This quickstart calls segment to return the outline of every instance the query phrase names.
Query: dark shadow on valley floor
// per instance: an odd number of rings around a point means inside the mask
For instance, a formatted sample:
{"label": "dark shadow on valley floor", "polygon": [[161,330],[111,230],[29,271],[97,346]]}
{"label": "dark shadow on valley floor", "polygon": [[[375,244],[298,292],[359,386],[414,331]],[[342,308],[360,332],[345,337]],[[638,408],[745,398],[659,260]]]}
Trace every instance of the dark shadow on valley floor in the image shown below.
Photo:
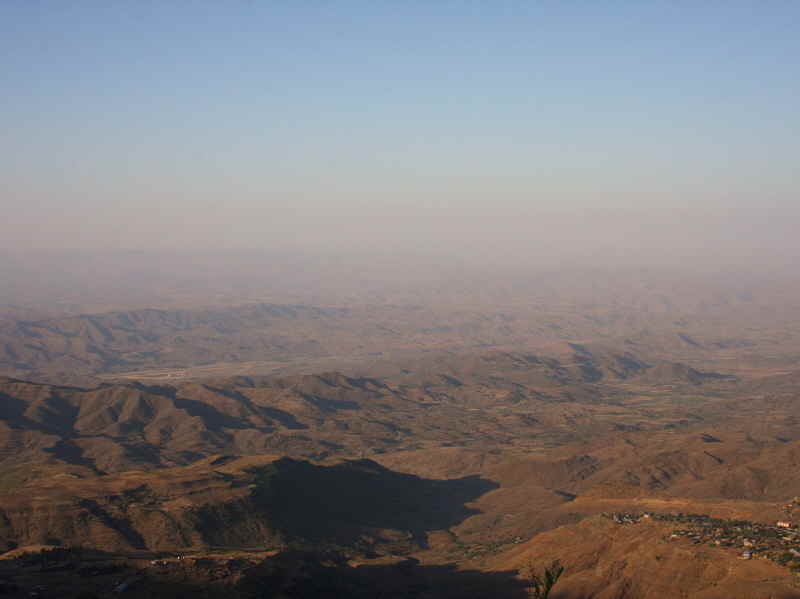
{"label": "dark shadow on valley floor", "polygon": [[475,476],[443,480],[427,479],[390,470],[368,459],[354,460],[331,466],[315,465],[305,461],[283,458],[257,471],[252,498],[274,530],[279,531],[288,541],[299,540],[314,546],[327,543],[356,547],[366,538],[373,538],[380,545],[382,531],[388,530],[404,532],[413,548],[427,548],[427,531],[448,529],[480,511],[466,505],[482,495],[499,487],[497,483]]}

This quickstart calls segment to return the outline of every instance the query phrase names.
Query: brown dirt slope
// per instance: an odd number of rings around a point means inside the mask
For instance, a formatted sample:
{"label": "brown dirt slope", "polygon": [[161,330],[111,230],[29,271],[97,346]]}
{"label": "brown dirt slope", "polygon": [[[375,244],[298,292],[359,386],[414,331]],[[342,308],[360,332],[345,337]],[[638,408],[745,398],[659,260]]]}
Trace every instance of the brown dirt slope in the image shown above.
{"label": "brown dirt slope", "polygon": [[795,599],[800,597],[800,587],[789,571],[771,562],[760,560],[740,560],[739,551],[697,546],[664,540],[671,528],[659,523],[620,526],[603,517],[594,517],[573,525],[564,526],[538,536],[531,541],[493,559],[491,565],[498,570],[517,569],[524,572],[530,565],[539,571],[555,558],[559,558],[566,569],[553,596],[559,599],[653,599],[689,597],[696,599]]}

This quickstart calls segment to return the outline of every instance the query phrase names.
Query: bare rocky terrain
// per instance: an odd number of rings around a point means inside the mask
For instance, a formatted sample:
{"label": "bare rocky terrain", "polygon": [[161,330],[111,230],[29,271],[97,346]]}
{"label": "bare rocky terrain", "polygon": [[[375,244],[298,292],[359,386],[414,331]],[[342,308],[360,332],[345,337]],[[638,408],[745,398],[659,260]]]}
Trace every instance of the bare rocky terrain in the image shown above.
{"label": "bare rocky terrain", "polygon": [[[558,559],[566,569],[554,595],[562,599],[686,597],[800,597],[799,562],[792,553],[756,548],[752,559],[742,559],[741,548],[682,537],[679,514],[692,514],[762,530],[800,522],[800,404],[797,400],[797,294],[792,282],[667,278],[593,274],[571,278],[553,274],[515,285],[498,276],[483,291],[417,281],[415,291],[384,283],[352,302],[319,284],[314,304],[254,291],[245,303],[203,302],[164,288],[168,301],[155,308],[124,305],[107,293],[98,312],[60,309],[45,302],[27,309],[7,305],[0,323],[0,572],[0,589],[10,596],[163,596],[254,597],[258,596],[525,597],[527,575]],[[655,516],[615,522],[608,514],[644,514]]]}

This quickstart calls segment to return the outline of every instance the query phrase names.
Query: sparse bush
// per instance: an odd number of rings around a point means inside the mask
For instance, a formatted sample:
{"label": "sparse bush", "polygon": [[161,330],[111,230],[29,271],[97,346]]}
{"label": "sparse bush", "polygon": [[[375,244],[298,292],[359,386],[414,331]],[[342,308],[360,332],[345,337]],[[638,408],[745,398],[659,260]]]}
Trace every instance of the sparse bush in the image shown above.
{"label": "sparse bush", "polygon": [[548,566],[544,570],[541,574],[533,563],[529,562],[525,572],[525,576],[528,581],[528,595],[534,599],[548,599],[553,588],[563,573],[564,569],[559,560],[555,560]]}

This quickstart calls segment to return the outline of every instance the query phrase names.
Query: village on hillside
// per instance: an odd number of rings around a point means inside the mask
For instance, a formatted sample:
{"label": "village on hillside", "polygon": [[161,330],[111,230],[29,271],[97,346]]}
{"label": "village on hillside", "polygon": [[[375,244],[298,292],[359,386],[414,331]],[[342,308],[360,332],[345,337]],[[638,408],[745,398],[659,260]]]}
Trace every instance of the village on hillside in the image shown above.
{"label": "village on hillside", "polygon": [[789,568],[794,572],[800,572],[800,527],[787,520],[778,521],[771,525],[743,520],[728,520],[715,518],[702,514],[668,514],[645,512],[641,513],[615,512],[602,515],[621,525],[630,525],[649,520],[675,523],[681,525],[663,539],[667,541],[686,540],[697,546],[701,544],[740,551],[740,558],[747,560],[758,558],[768,559]]}

